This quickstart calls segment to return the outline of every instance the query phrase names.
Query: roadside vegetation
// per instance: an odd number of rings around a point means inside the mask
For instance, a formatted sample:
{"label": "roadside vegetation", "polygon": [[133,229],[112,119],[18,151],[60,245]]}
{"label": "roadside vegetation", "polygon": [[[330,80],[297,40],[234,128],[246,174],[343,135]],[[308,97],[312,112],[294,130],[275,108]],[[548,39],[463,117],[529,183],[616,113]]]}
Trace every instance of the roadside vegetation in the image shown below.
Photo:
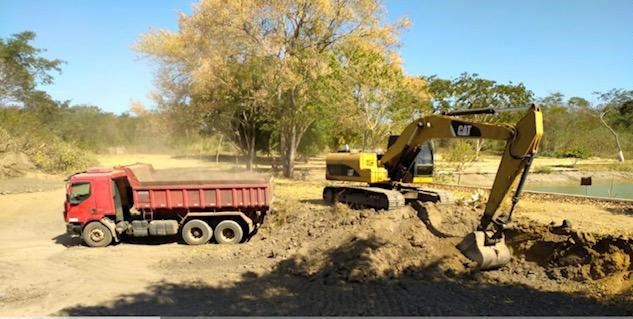
{"label": "roadside vegetation", "polygon": [[[216,0],[206,0],[199,3],[190,15],[181,15],[177,31],[157,30],[141,35],[134,49],[157,64],[156,87],[151,106],[132,101],[128,112],[115,114],[104,111],[97,105],[79,105],[55,100],[44,90],[63,69],[64,61],[42,58],[43,49],[33,47],[34,33],[26,31],[0,40],[0,175],[16,175],[30,166],[49,173],[78,171],[96,162],[94,154],[109,152],[164,152],[220,158],[224,154],[233,155],[250,170],[261,156],[269,163],[276,162],[285,177],[295,176],[294,162],[350,144],[351,149],[385,149],[388,135],[397,133],[415,118],[442,110],[521,106],[536,103],[544,109],[544,135],[540,156],[566,157],[575,161],[595,157],[614,158],[619,153],[614,134],[618,136],[625,158],[633,155],[633,88],[620,88],[596,93],[594,97],[566,97],[557,92],[540,98],[521,82],[499,83],[475,74],[465,73],[447,80],[433,75],[406,75],[398,52],[399,34],[410,24],[406,18],[391,24],[385,23],[385,11],[378,1],[364,1],[357,4],[335,1],[292,3],[273,7],[264,2],[252,0],[240,4]],[[482,154],[498,154],[504,146],[500,143],[480,140],[462,142],[440,140],[435,147],[462,170]],[[475,116],[476,120],[514,123],[522,111]],[[548,167],[539,170],[547,174]]]}

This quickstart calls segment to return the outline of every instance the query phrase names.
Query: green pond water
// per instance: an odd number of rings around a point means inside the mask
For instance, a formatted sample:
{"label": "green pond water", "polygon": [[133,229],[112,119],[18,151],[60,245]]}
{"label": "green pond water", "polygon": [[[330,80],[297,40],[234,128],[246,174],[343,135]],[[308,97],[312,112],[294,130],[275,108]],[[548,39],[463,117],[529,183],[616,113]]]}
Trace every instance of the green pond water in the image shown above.
{"label": "green pond water", "polygon": [[526,185],[525,189],[528,190],[571,194],[618,198],[633,199],[633,183],[615,183],[612,185],[609,183],[605,184],[596,184],[587,187],[576,184],[574,185]]}

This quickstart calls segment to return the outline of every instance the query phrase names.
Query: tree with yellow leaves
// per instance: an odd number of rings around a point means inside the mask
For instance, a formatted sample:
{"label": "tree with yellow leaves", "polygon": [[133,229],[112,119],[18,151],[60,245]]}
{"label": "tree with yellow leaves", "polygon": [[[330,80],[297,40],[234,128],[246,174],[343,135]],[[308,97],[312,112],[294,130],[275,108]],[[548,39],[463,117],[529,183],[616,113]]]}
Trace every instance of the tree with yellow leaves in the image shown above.
{"label": "tree with yellow leaves", "polygon": [[[225,123],[229,120],[219,114],[229,114],[228,118],[239,117],[239,121],[232,121],[222,129],[226,132],[233,132],[242,140],[254,140],[244,132],[256,132],[259,125],[268,121],[277,131],[284,175],[292,177],[297,148],[306,130],[322,115],[337,108],[335,97],[341,83],[337,83],[336,70],[341,64],[339,54],[343,47],[362,47],[386,55],[397,43],[397,32],[408,23],[405,19],[394,24],[384,24],[385,12],[378,0],[246,0],[238,1],[204,0],[195,5],[192,15],[180,14],[178,31],[157,30],[144,35],[137,46],[137,50],[155,59],[160,64],[159,87],[164,94],[204,110],[211,110]],[[242,130],[245,125],[250,129]]]}

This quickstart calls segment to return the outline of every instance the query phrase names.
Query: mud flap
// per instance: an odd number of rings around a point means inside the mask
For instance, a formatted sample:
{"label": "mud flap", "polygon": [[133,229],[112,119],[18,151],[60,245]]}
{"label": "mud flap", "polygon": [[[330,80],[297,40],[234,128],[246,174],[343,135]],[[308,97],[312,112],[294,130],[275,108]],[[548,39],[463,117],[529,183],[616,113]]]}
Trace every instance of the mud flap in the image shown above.
{"label": "mud flap", "polygon": [[456,247],[468,258],[476,262],[481,270],[498,268],[504,265],[510,261],[511,255],[509,250],[505,243],[504,238],[501,238],[499,241],[492,245],[485,245],[485,240],[486,234],[482,231],[476,231],[467,235]]}
{"label": "mud flap", "polygon": [[103,217],[100,221],[101,223],[107,227],[110,231],[115,242],[119,242],[119,239],[118,234],[116,231],[116,226],[114,222],[110,219],[106,217]]}

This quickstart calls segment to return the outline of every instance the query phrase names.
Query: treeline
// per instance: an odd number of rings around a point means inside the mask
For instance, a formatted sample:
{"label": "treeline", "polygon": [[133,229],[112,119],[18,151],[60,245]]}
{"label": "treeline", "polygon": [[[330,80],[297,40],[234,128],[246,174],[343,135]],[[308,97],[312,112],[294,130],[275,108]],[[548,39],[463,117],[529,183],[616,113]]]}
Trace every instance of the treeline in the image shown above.
{"label": "treeline", "polygon": [[[88,154],[123,145],[155,150],[166,147],[184,149],[196,147],[202,152],[216,151],[225,145],[239,152],[250,169],[257,155],[280,156],[285,176],[293,176],[295,158],[334,150],[344,144],[363,150],[386,149],[388,134],[397,134],[415,118],[438,111],[488,107],[505,107],[541,104],[545,113],[545,133],[541,153],[545,155],[579,157],[597,156],[612,157],[617,153],[613,131],[619,136],[625,154],[633,152],[631,126],[633,122],[633,90],[614,90],[598,94],[594,106],[581,96],[567,98],[557,93],[540,99],[522,83],[500,83],[467,72],[449,80],[433,76],[408,76],[403,70],[397,50],[398,34],[409,24],[406,19],[391,24],[385,23],[385,10],[376,0],[358,2],[341,0],[272,3],[254,0],[235,2],[202,0],[190,16],[180,15],[178,31],[157,30],[142,36],[135,49],[157,63],[155,107],[149,110],[134,102],[129,113],[120,115],[104,112],[96,106],[77,105],[53,100],[36,85],[53,83],[52,73],[61,70],[62,61],[40,58],[41,50],[29,45],[35,34],[25,32],[0,41],[0,134],[9,137],[0,139],[0,153],[10,149],[27,154],[39,169],[54,172],[81,168],[91,161]],[[441,141],[438,146],[458,154],[501,151],[502,144],[483,140],[464,142]],[[523,112],[506,112],[497,116],[477,115],[477,120],[514,123]]]}
{"label": "treeline", "polygon": [[538,101],[544,110],[544,127],[545,133],[541,148],[541,154],[547,156],[585,158],[596,156],[607,158],[617,158],[620,147],[627,158],[633,157],[633,90],[614,89],[607,92],[595,93],[596,97],[599,102],[593,105],[583,98],[573,97],[566,99],[559,93],[554,93]]}
{"label": "treeline", "polygon": [[[626,154],[633,154],[633,90],[615,89],[605,92],[595,92],[594,97],[597,102],[593,104],[583,97],[566,97],[557,91],[545,97],[535,97],[533,92],[521,83],[515,84],[511,83],[501,84],[495,81],[481,78],[476,74],[465,73],[453,79],[443,79],[432,76],[427,78],[427,89],[430,95],[434,110],[455,110],[494,107],[506,107],[525,106],[535,103],[542,108],[544,120],[544,134],[540,149],[541,156],[586,158],[596,156],[615,159],[621,149]],[[451,153],[456,146],[467,157],[477,158],[481,151],[502,152],[505,143],[475,140],[467,143],[459,143],[443,141],[439,145],[448,148]],[[515,112],[504,112],[497,115],[478,115],[469,117],[480,121],[516,123],[523,114],[520,110]]]}
{"label": "treeline", "polygon": [[[136,46],[138,51],[156,62],[160,68],[157,77],[159,93],[156,100],[161,111],[174,114],[183,113],[204,132],[221,134],[244,154],[249,168],[258,152],[280,154],[285,176],[292,176],[296,153],[311,155],[346,144],[361,149],[385,148],[388,135],[399,131],[417,117],[442,109],[455,109],[528,105],[533,102],[543,102],[546,114],[546,135],[543,148],[546,154],[561,156],[614,155],[609,131],[600,121],[600,113],[610,109],[604,119],[623,135],[630,120],[622,103],[630,98],[630,91],[614,91],[601,95],[601,104],[592,106],[583,98],[557,99],[552,96],[540,100],[522,83],[501,83],[481,78],[476,74],[463,74],[453,79],[407,76],[403,71],[397,49],[398,33],[409,25],[406,19],[392,24],[386,23],[384,10],[379,1],[347,1],[341,0],[319,1],[274,2],[251,0],[232,3],[220,0],[203,0],[196,5],[192,14],[179,16],[179,31],[157,30],[144,35]],[[482,151],[500,149],[500,143],[477,140],[465,144],[477,155]],[[481,121],[514,121],[521,113],[515,112],[494,117],[478,116]],[[446,141],[441,147],[453,147],[454,143]]]}
{"label": "treeline", "polygon": [[[128,146],[152,151],[166,144],[176,130],[167,119],[169,115],[145,110],[139,105],[132,105],[132,115],[126,113],[119,115],[102,111],[98,106],[84,105],[73,105],[68,101],[55,101],[44,91],[38,89],[38,84],[53,84],[53,73],[61,71],[62,60],[49,60],[41,57],[42,49],[34,48],[31,43],[35,36],[33,32],[24,32],[0,41],[0,166],[4,176],[19,173],[19,166],[32,165],[45,172],[55,173],[81,170],[96,162],[92,154],[113,147]],[[15,162],[24,158],[14,154],[25,154],[29,163]]]}
{"label": "treeline", "polygon": [[48,108],[42,108],[42,104],[30,102],[19,107],[12,106],[0,108],[0,152],[20,152],[26,154],[34,165],[42,171],[51,173],[75,171],[81,170],[94,163],[93,153],[102,153],[112,148],[123,147],[129,149],[147,151],[166,150],[172,140],[167,138],[168,134],[161,115],[155,114],[140,116],[132,116],[128,114],[118,115],[102,111],[97,106],[77,105],[70,105],[49,100],[43,104]]}

